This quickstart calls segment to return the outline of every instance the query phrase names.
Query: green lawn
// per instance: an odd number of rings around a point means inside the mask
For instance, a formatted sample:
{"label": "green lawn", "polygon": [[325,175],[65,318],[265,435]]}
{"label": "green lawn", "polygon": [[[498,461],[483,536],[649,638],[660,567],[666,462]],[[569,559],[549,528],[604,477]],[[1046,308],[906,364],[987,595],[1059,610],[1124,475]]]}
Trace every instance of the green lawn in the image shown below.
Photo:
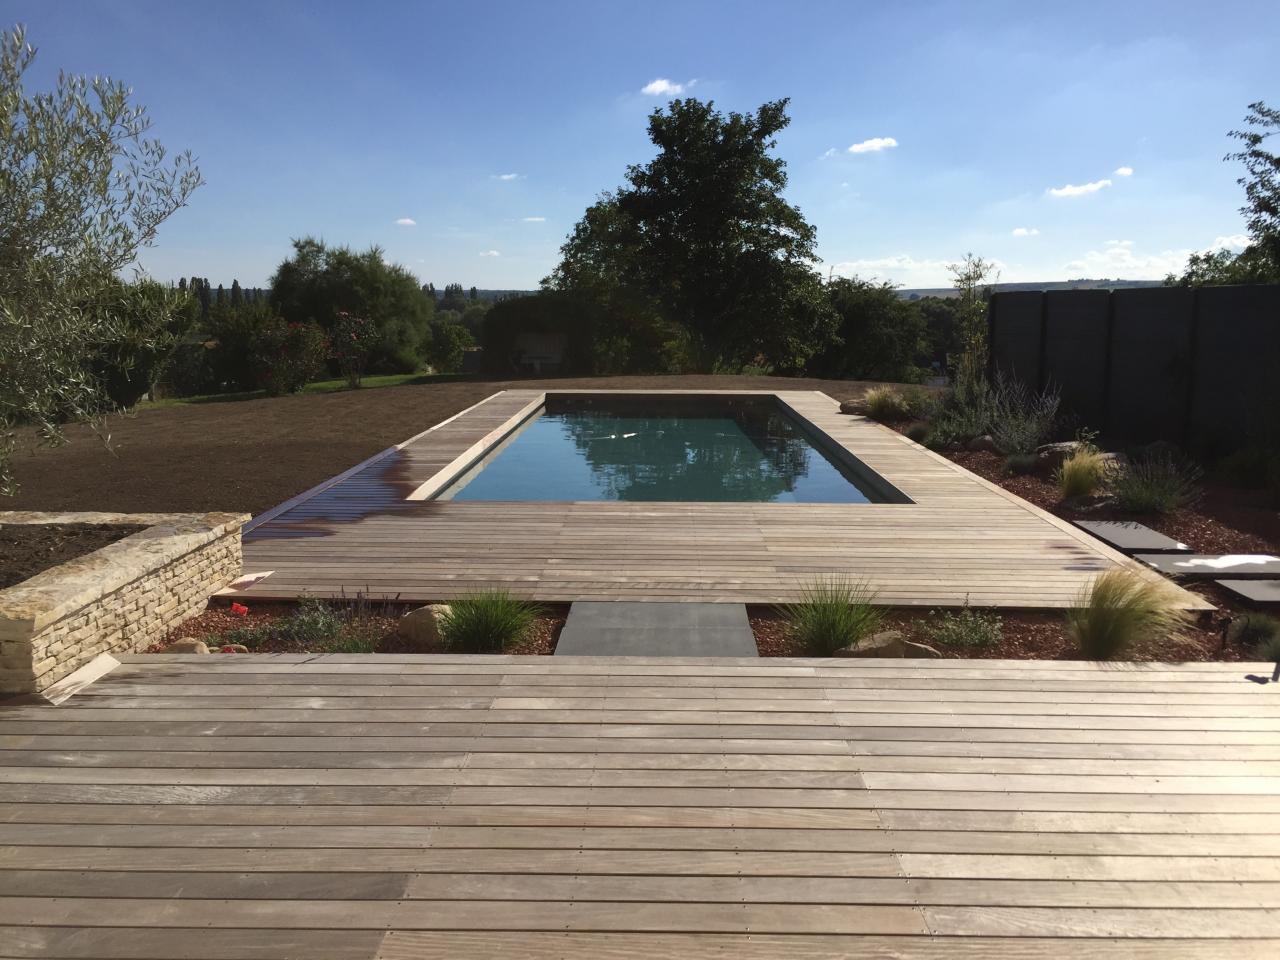
{"label": "green lawn", "polygon": [[[369,389],[405,385],[450,382],[467,379],[468,375],[460,374],[442,374],[408,373],[365,376],[359,389]],[[145,401],[138,404],[138,409],[154,409],[194,404],[230,402],[264,398],[268,395],[262,390],[201,395]],[[342,378],[309,383],[302,389],[301,394],[324,394],[349,390],[346,379]]]}

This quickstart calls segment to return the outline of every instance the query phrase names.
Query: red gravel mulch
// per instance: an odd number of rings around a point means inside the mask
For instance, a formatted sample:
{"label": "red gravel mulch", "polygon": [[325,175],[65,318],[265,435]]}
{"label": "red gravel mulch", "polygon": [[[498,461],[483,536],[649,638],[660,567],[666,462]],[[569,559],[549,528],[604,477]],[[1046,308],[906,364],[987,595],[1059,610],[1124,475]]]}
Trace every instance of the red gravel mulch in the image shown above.
{"label": "red gravel mulch", "polygon": [[143,529],[143,526],[107,524],[0,524],[0,590],[21,583],[42,572],[65,562],[76,559]]}

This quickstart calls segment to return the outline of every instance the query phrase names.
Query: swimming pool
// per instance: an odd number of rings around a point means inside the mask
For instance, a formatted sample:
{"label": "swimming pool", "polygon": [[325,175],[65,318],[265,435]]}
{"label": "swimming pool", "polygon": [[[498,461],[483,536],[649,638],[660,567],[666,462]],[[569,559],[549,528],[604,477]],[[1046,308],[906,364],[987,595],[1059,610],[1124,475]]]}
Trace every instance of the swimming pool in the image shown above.
{"label": "swimming pool", "polygon": [[547,501],[742,502],[861,504],[895,499],[883,489],[884,484],[835,451],[790,414],[773,396],[549,395],[542,410],[521,425],[439,493],[436,499],[463,501]]}

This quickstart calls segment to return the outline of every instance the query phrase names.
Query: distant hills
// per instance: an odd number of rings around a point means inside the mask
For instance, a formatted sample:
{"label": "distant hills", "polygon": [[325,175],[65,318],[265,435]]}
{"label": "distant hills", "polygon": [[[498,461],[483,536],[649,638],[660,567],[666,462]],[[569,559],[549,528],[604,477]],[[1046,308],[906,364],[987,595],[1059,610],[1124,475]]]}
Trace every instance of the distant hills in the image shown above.
{"label": "distant hills", "polygon": [[[1104,279],[1075,279],[1071,280],[1015,283],[998,283],[994,285],[995,292],[1105,289],[1106,290],[1140,288],[1162,286],[1163,280],[1116,280]],[[924,297],[950,298],[958,294],[952,286],[942,288],[902,288],[897,291],[900,297],[907,299],[918,299]]]}

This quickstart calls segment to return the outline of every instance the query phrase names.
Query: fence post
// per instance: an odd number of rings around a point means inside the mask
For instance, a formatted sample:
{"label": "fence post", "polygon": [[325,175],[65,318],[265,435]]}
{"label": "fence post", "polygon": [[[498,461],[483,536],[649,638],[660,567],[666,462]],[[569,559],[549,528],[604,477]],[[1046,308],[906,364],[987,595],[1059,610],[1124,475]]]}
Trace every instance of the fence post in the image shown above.
{"label": "fence post", "polygon": [[1102,422],[1099,429],[1102,436],[1108,436],[1111,422],[1111,406],[1114,332],[1115,326],[1116,302],[1116,291],[1112,290],[1108,293],[1103,376],[1102,416]]}
{"label": "fence post", "polygon": [[1200,320],[1200,289],[1194,286],[1191,290],[1192,302],[1188,351],[1187,382],[1185,391],[1182,428],[1182,447],[1184,451],[1190,450],[1195,394],[1195,388]]}

